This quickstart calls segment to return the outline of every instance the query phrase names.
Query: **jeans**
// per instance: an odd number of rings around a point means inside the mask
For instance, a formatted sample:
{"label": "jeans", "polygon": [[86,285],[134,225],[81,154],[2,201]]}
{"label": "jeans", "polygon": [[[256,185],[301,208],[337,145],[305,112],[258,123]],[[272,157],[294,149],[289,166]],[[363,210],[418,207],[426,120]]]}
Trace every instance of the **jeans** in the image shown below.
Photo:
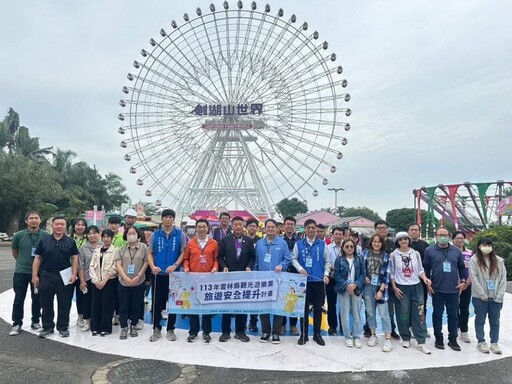
{"label": "jeans", "polygon": [[372,285],[365,285],[363,292],[363,297],[365,305],[365,312],[367,317],[367,321],[369,328],[375,330],[377,326],[376,317],[376,310],[378,309],[382,324],[382,331],[385,333],[391,333],[391,324],[388,310],[388,306],[387,302],[377,304],[376,301],[375,296],[379,287]]}
{"label": "jeans", "polygon": [[[343,332],[346,339],[357,338],[361,338],[362,329],[360,317],[361,303],[361,296],[351,295],[347,293],[342,294],[338,294],[339,308],[340,306],[341,324]],[[349,322],[349,315],[352,314],[353,322],[353,329],[350,329]]]}
{"label": "jeans", "polygon": [[475,325],[476,337],[479,344],[485,342],[484,326],[487,315],[489,316],[490,334],[490,343],[498,343],[499,340],[500,312],[504,303],[498,303],[489,298],[486,302],[474,296],[472,300],[475,312]]}
{"label": "jeans", "polygon": [[132,327],[137,324],[140,317],[140,312],[141,308],[140,303],[143,302],[144,288],[144,283],[134,287],[126,287],[119,283],[118,286],[119,315],[120,319],[120,325],[122,328],[126,328],[128,319],[130,319]]}
{"label": "jeans", "polygon": [[69,324],[69,318],[72,301],[73,289],[73,285],[64,285],[59,271],[42,271],[41,273],[39,289],[40,301],[42,312],[42,325],[44,330],[53,330],[55,326],[54,319],[54,299],[57,295],[58,312],[57,321],[57,331],[64,331],[68,330]]}
{"label": "jeans", "polygon": [[[204,334],[208,334],[211,333],[212,329],[212,315],[201,315],[202,330]],[[200,321],[199,319],[199,315],[190,315],[189,320],[190,327],[189,334],[192,335],[197,335],[199,331],[199,325]]]}
{"label": "jeans", "polygon": [[[162,329],[161,321],[162,319],[161,311],[165,310],[168,299],[169,285],[169,274],[163,275],[152,275],[152,288],[153,286],[152,300],[153,329]],[[176,314],[168,314],[167,323],[167,331],[175,329],[176,318]]]}
{"label": "jeans", "polygon": [[413,285],[396,285],[402,292],[402,299],[398,301],[397,310],[397,317],[398,327],[400,335],[404,341],[410,341],[411,338],[410,327],[411,326],[418,344],[424,344],[427,333],[424,310],[425,306],[423,296],[423,288],[420,282]]}
{"label": "jeans", "polygon": [[13,326],[19,325],[22,326],[24,314],[24,303],[26,296],[28,286],[30,285],[32,307],[31,307],[32,323],[38,323],[41,315],[41,311],[39,295],[34,293],[31,281],[31,273],[17,273],[15,272],[13,276],[13,288],[15,295],[13,306],[12,315]]}
{"label": "jeans", "polygon": [[433,311],[432,318],[435,340],[443,340],[442,325],[442,321],[444,309],[446,306],[446,310],[448,319],[448,336],[449,340],[456,340],[458,333],[458,320],[459,298],[459,293],[448,294],[436,292],[432,295]]}
{"label": "jeans", "polygon": [[463,333],[467,333],[468,331],[469,312],[469,308],[471,300],[471,287],[469,286],[462,292],[459,299],[458,318],[458,327]]}

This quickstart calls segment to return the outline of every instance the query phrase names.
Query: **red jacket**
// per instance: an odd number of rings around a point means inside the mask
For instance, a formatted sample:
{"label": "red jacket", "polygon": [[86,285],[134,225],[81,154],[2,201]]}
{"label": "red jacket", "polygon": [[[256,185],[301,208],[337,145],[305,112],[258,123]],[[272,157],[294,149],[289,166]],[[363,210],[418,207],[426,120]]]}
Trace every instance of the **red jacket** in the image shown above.
{"label": "red jacket", "polygon": [[213,268],[218,269],[218,245],[216,241],[208,237],[208,241],[204,249],[201,249],[197,237],[190,241],[189,241],[184,251],[184,269],[188,269],[191,272],[211,272]]}

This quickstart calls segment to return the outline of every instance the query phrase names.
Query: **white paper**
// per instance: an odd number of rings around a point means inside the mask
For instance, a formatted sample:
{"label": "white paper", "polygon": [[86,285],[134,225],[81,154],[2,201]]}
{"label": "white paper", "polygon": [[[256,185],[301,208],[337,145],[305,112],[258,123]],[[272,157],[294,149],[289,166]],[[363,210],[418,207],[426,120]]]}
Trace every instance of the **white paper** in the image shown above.
{"label": "white paper", "polygon": [[71,284],[70,281],[72,274],[72,268],[70,267],[67,268],[59,272],[63,281],[64,285],[68,285]]}

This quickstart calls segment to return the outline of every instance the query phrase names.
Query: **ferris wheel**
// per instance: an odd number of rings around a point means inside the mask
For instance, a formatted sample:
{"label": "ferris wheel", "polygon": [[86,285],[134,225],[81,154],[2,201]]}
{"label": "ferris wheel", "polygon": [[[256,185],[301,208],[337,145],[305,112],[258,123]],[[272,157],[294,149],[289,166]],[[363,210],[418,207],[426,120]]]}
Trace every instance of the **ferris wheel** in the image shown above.
{"label": "ferris wheel", "polygon": [[351,97],[345,90],[348,83],[342,76],[343,68],[336,63],[336,54],[328,52],[328,42],[321,39],[318,31],[310,31],[307,21],[300,23],[294,14],[287,17],[281,8],[273,15],[268,4],[260,9],[254,1],[246,8],[239,0],[233,7],[226,1],[218,8],[212,3],[207,11],[197,8],[193,15],[183,14],[183,22],[172,21],[169,30],[161,29],[158,38],[149,39],[150,48],[141,50],[141,58],[133,62],[135,71],[126,75],[130,83],[122,89],[127,96],[119,102],[124,111],[117,116],[124,124],[117,131],[124,136],[121,145],[127,151],[123,158],[130,163],[130,172],[137,175],[137,184],[144,187],[146,196],[154,196],[157,205],[173,206],[178,212],[229,206],[267,213],[275,212],[274,203],[285,197],[297,196],[305,201],[309,194],[318,195],[318,186],[329,184],[329,179],[337,170],[336,162],[343,158],[342,147],[348,143],[344,133],[352,127],[344,119],[352,113],[346,106]]}

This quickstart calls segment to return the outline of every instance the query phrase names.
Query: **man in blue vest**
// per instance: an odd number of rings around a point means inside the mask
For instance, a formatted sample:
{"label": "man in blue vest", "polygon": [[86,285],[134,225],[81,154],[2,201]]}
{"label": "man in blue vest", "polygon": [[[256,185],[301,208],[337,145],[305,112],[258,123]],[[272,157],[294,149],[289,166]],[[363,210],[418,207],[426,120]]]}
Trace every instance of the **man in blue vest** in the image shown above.
{"label": "man in blue vest", "polygon": [[314,334],[312,339],[319,345],[324,346],[325,342],[321,335],[322,307],[324,300],[324,286],[329,283],[330,264],[327,246],[323,240],[319,240],[316,235],[317,224],[313,219],[307,219],[304,224],[306,237],[296,242],[293,250],[292,259],[292,264],[300,274],[307,276],[307,286],[304,313],[304,317],[301,320],[301,335],[298,341],[298,345],[303,345],[309,340],[308,336],[309,320],[309,305],[313,305]]}
{"label": "man in blue vest", "polygon": [[[175,271],[183,261],[183,254],[186,244],[185,234],[179,229],[174,226],[174,222],[176,214],[172,209],[164,209],[161,214],[162,220],[162,227],[151,235],[148,246],[148,262],[152,272],[152,285],[153,289],[152,298],[153,330],[153,334],[149,337],[151,342],[157,341],[161,336],[161,331],[162,327],[161,323],[162,317],[161,312],[165,309],[168,298],[169,284],[169,275]],[[167,329],[166,338],[170,341],[176,341],[176,336],[174,332],[176,320],[176,314],[169,314],[167,321]]]}

